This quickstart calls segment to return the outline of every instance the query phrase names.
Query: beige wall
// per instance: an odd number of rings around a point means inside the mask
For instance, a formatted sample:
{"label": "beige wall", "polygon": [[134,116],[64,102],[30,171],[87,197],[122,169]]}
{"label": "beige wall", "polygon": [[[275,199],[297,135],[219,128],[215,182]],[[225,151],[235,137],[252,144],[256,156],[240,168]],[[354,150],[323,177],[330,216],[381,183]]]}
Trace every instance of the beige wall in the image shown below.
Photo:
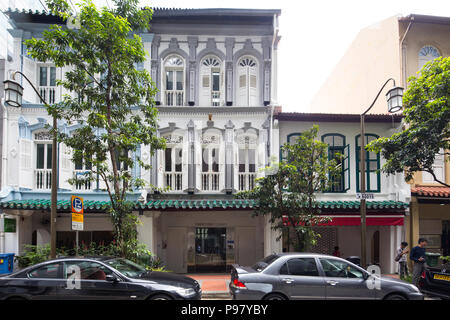
{"label": "beige wall", "polygon": [[[421,48],[427,45],[431,45],[438,49],[441,55],[445,57],[450,56],[450,25],[445,25],[413,22],[403,42],[403,53],[406,67],[404,73],[407,79],[411,76],[416,76],[419,68],[418,54]],[[399,28],[403,38],[408,23],[405,22],[399,22]],[[407,88],[407,84],[403,83],[403,87]]]}
{"label": "beige wall", "polygon": [[[311,104],[311,112],[350,113],[361,113],[367,109],[386,80],[391,77],[400,82],[400,58],[398,41],[399,35],[397,17],[392,17],[361,30],[342,58],[314,98]],[[370,113],[387,113],[386,101],[383,93],[372,109]]]}
{"label": "beige wall", "polygon": [[[389,78],[394,78],[397,84],[407,88],[406,79],[417,74],[419,68],[418,55],[421,48],[426,45],[431,45],[437,48],[442,56],[450,56],[450,25],[413,22],[405,36],[409,22],[401,21],[395,16],[361,30],[342,58],[314,98],[311,104],[311,112],[352,113],[361,113],[368,107],[385,81]],[[387,91],[385,89],[372,109],[370,113],[387,113],[386,101],[384,97]],[[404,37],[400,53],[400,42]]]}

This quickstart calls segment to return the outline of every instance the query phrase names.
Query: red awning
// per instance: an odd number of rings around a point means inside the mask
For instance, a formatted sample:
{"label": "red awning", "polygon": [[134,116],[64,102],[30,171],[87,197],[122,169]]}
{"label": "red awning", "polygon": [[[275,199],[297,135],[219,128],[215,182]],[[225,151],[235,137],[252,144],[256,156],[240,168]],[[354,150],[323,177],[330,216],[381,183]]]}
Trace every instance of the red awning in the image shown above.
{"label": "red awning", "polygon": [[[366,217],[366,225],[371,226],[395,226],[404,224],[404,217]],[[336,226],[359,226],[361,221],[360,217],[333,217],[331,222],[325,224],[321,225]]]}
{"label": "red awning", "polygon": [[[394,216],[390,217],[386,216],[376,217],[372,216],[368,216],[366,219],[366,225],[371,226],[400,226],[404,224],[404,216]],[[319,224],[319,226],[359,226],[361,220],[360,216],[348,217],[350,216],[342,217],[336,217],[331,216],[332,220],[327,223]],[[289,225],[287,218],[283,218],[284,223]]]}

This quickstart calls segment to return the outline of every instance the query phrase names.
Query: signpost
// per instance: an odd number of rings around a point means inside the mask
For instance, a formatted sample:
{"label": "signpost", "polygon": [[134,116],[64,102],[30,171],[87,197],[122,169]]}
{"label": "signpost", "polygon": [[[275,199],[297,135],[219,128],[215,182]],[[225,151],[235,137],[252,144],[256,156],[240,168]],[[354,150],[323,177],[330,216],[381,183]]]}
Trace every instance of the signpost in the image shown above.
{"label": "signpost", "polygon": [[76,196],[72,195],[71,199],[72,215],[72,230],[76,230],[76,255],[78,255],[79,239],[79,231],[84,229],[84,213],[83,198]]}

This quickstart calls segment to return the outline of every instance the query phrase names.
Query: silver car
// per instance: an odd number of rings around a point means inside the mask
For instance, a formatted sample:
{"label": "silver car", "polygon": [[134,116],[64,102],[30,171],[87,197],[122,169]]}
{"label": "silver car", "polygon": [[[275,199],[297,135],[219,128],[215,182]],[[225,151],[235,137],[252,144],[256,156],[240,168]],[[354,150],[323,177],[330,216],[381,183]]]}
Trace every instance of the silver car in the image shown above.
{"label": "silver car", "polygon": [[423,296],[415,285],[396,279],[375,275],[348,261],[337,257],[310,253],[285,253],[271,255],[251,267],[244,267],[234,264],[231,272],[230,293],[234,299],[245,300],[327,299],[333,300],[338,299],[378,299],[401,300],[423,300]]}

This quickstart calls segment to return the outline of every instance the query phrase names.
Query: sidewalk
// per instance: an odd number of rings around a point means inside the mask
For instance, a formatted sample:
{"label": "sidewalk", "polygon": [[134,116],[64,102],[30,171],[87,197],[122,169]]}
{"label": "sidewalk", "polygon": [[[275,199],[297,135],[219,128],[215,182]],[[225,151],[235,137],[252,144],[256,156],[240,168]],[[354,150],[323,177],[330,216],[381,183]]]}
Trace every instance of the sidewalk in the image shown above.
{"label": "sidewalk", "polygon": [[202,289],[202,296],[206,298],[230,298],[229,291],[228,287],[230,282],[230,273],[225,273],[217,274],[211,273],[213,274],[187,274],[186,276],[193,278],[199,282]]}

